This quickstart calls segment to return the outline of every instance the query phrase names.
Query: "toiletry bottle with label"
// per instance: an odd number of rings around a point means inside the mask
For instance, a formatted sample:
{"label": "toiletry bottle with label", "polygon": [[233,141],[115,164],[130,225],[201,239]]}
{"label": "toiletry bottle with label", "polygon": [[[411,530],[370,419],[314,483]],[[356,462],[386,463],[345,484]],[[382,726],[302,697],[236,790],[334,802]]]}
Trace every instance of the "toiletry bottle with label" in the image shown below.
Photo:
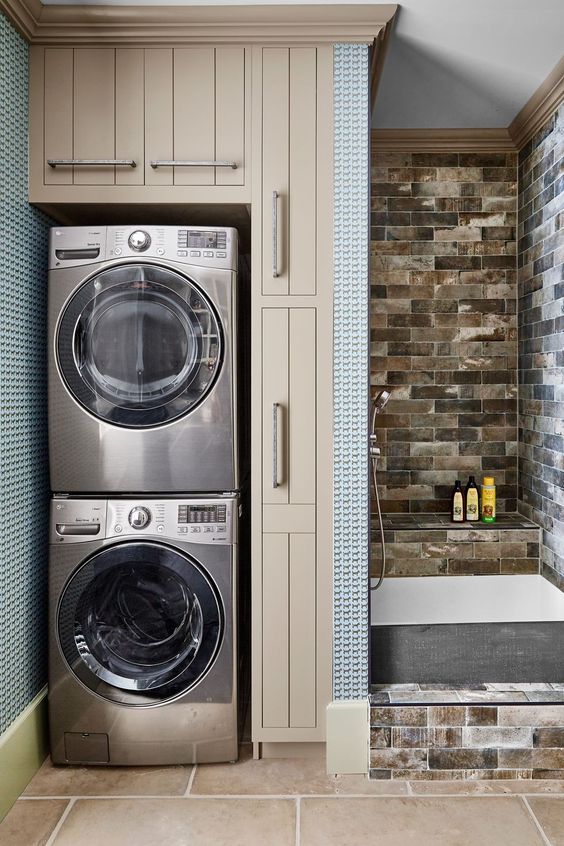
{"label": "toiletry bottle with label", "polygon": [[496,490],[494,477],[488,476],[483,477],[481,504],[481,520],[486,523],[493,523],[496,519]]}
{"label": "toiletry bottle with label", "polygon": [[452,495],[451,510],[451,518],[453,522],[464,522],[464,494],[462,489],[460,480],[456,480]]}
{"label": "toiletry bottle with label", "polygon": [[470,476],[466,486],[465,497],[465,519],[468,521],[479,521],[480,516],[479,509],[479,497],[478,488],[476,484],[474,476]]}

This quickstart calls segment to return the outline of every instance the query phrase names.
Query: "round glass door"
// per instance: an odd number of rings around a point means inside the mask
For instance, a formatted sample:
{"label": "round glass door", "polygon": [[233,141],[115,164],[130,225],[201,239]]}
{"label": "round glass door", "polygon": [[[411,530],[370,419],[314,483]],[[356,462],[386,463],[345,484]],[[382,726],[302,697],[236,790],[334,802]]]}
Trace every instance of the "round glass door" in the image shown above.
{"label": "round glass door", "polygon": [[102,551],[86,561],[70,578],[61,595],[57,619],[59,642],[64,656],[72,672],[90,689],[109,700],[132,705],[155,704],[175,697],[196,685],[215,660],[223,633],[223,614],[220,601],[209,577],[190,557],[162,545],[142,542],[122,544]]}
{"label": "round glass door", "polygon": [[132,264],[108,269],[92,277],[70,299],[61,317],[57,337],[57,353],[59,366],[67,387],[78,401],[97,417],[117,425],[135,428],[152,427],[168,423],[194,409],[211,390],[219,374],[222,361],[222,337],[219,322],[211,304],[199,288],[188,279],[173,271],[154,265]]}

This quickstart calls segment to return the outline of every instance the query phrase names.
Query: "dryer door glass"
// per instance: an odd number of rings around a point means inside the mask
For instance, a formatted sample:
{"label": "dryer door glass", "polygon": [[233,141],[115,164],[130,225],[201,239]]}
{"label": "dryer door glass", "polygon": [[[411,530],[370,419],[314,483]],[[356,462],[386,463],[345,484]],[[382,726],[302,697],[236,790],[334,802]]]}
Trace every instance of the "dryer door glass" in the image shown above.
{"label": "dryer door glass", "polygon": [[61,318],[57,336],[58,364],[68,388],[76,399],[97,417],[117,425],[138,428],[165,424],[193,410],[211,390],[220,371],[223,351],[220,323],[210,302],[195,283],[175,272],[159,266],[137,264],[111,268],[96,275],[84,284],[69,301]]}
{"label": "dryer door glass", "polygon": [[61,597],[58,614],[58,634],[62,651],[71,670],[89,688],[105,698],[129,705],[155,704],[175,697],[196,685],[215,660],[223,634],[223,611],[211,579],[194,560],[165,546],[146,542],[122,544],[100,552],[81,566],[68,582]]}

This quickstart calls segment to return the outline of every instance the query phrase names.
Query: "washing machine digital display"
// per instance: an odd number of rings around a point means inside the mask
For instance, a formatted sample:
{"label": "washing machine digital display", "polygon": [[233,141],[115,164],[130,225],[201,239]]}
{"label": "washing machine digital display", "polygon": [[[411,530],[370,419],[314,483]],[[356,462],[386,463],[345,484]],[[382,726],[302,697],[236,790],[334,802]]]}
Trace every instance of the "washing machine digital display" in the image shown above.
{"label": "washing machine digital display", "polygon": [[178,248],[226,249],[226,231],[218,232],[187,230],[180,230],[178,233]]}

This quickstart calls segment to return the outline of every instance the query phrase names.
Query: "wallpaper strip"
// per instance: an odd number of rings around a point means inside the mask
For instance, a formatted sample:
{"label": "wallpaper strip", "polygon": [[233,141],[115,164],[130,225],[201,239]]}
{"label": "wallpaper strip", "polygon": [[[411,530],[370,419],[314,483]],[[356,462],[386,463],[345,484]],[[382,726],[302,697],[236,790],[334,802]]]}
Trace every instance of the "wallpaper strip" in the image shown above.
{"label": "wallpaper strip", "polygon": [[334,256],[335,278],[334,323],[334,626],[333,699],[357,699],[367,696],[369,663],[368,649],[369,501],[368,458],[369,350],[369,106],[369,48],[364,44],[336,44],[334,48],[334,207]]}
{"label": "wallpaper strip", "polygon": [[47,529],[48,476],[46,429],[46,282],[48,218],[27,203],[28,179],[27,136],[28,86],[28,45],[0,13],[0,229],[2,236],[0,243],[0,734],[20,714],[46,682]]}

